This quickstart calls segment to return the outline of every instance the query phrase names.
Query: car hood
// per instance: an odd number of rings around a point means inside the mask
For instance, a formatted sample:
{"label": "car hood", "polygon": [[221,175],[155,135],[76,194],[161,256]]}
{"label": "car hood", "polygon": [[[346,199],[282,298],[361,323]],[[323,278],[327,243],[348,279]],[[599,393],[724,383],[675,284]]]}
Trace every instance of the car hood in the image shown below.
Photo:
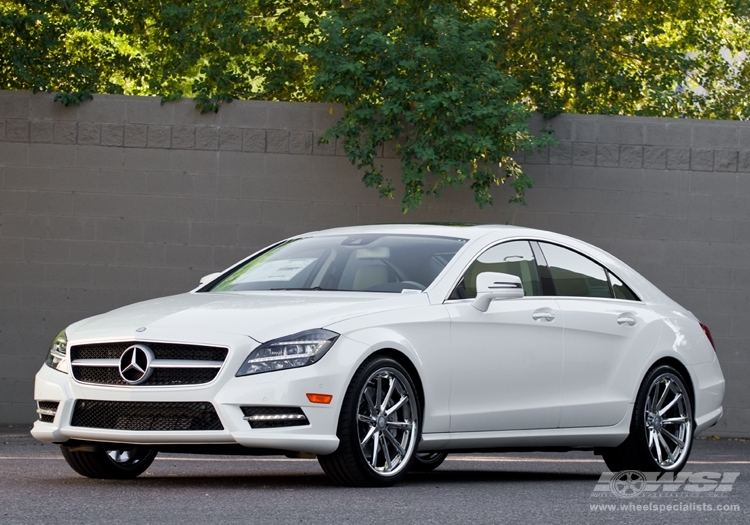
{"label": "car hood", "polygon": [[132,337],[137,329],[144,328],[161,333],[218,333],[244,335],[261,342],[309,329],[323,328],[336,322],[371,313],[420,305],[429,303],[427,295],[422,293],[407,294],[344,292],[298,291],[275,291],[271,292],[244,292],[190,293],[150,300],[121,308],[74,324],[68,329],[68,337],[78,339],[112,338],[127,336]]}

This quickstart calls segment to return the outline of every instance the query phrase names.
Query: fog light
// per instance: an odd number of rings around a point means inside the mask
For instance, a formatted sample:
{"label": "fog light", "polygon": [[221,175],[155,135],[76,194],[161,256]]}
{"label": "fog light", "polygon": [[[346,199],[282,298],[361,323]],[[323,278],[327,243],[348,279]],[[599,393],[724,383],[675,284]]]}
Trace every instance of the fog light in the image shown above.
{"label": "fog light", "polygon": [[51,401],[38,401],[37,404],[38,407],[36,411],[38,413],[40,421],[48,423],[53,423],[59,404],[59,402]]}

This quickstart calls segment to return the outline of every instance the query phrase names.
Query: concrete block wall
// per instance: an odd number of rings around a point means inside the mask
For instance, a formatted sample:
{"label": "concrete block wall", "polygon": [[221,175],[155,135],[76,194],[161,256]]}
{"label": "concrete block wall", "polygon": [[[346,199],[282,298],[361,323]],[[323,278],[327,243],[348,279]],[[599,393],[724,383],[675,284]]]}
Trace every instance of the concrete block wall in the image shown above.
{"label": "concrete block wall", "polygon": [[[73,109],[52,103],[52,95],[0,91],[0,363],[0,422],[20,423],[34,420],[33,379],[55,334],[69,323],[131,302],[192,289],[202,275],[221,269],[275,240],[305,231],[343,225],[413,221],[458,221],[519,224],[571,234],[605,248],[630,264],[711,326],[727,380],[726,416],[712,432],[723,435],[750,436],[750,354],[745,345],[750,318],[750,123],[567,115],[548,121],[532,120],[533,129],[552,128],[561,144],[519,159],[536,184],[527,196],[529,207],[509,208],[507,188],[497,188],[494,207],[478,211],[468,187],[446,190],[439,199],[427,199],[423,208],[404,216],[397,201],[378,200],[377,191],[365,188],[338,144],[318,144],[318,137],[341,116],[341,108],[329,105],[234,101],[215,114],[200,115],[189,100],[161,105],[158,99],[146,97],[100,96]],[[399,179],[398,161],[386,150],[380,160],[391,178]]]}

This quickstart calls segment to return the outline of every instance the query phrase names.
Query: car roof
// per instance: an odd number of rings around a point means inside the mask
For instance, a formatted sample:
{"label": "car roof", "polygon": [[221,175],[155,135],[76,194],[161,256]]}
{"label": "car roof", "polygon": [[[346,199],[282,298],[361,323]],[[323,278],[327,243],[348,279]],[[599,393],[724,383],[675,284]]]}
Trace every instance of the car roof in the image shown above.
{"label": "car roof", "polygon": [[543,233],[540,231],[516,226],[506,225],[451,223],[413,223],[409,224],[386,224],[366,225],[336,228],[311,232],[301,236],[307,236],[369,234],[430,235],[441,236],[471,240],[477,239],[493,232],[507,232],[509,236],[518,235],[523,231]]}

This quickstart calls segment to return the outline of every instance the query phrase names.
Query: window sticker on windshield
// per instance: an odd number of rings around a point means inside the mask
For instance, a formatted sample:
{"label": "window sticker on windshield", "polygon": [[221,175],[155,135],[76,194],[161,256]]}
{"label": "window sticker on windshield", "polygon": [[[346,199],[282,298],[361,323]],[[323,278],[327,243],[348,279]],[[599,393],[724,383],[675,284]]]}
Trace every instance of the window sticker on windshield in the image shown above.
{"label": "window sticker on windshield", "polygon": [[317,260],[316,258],[306,258],[302,259],[286,259],[269,261],[251,270],[243,279],[243,281],[259,282],[268,281],[289,281],[311,264]]}

